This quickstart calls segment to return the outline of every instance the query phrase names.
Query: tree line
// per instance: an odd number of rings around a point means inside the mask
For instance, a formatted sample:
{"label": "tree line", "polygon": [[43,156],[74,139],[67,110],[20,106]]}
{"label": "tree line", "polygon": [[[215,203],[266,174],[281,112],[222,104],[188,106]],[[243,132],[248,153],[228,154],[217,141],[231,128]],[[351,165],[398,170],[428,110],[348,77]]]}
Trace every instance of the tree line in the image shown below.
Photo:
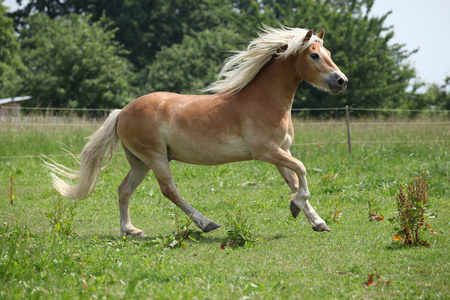
{"label": "tree line", "polygon": [[404,45],[389,43],[394,34],[393,28],[385,24],[389,13],[380,17],[369,16],[374,0],[139,0],[30,0],[25,7],[8,14],[2,0],[0,0],[0,85],[0,98],[22,95],[31,95],[32,99],[27,105],[46,107],[95,108],[114,108],[121,107],[138,96],[160,90],[193,95],[215,80],[222,63],[235,50],[242,50],[252,38],[256,37],[260,25],[312,28],[316,31],[326,28],[325,46],[332,52],[333,59],[350,80],[346,93],[335,96],[319,92],[303,81],[294,101],[294,108],[325,108],[352,105],[361,108],[397,108],[420,109],[427,108],[450,109],[449,78],[441,86],[431,85],[425,94],[416,91],[425,84],[416,80],[416,71],[407,61],[415,51],[406,51]]}

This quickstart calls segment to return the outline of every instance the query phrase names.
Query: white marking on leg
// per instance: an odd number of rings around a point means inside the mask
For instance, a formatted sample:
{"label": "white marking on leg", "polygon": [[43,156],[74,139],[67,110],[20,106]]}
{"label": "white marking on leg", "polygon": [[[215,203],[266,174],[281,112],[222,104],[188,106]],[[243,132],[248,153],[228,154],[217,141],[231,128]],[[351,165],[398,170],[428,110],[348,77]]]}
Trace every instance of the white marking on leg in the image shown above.
{"label": "white marking on leg", "polygon": [[[298,208],[304,212],[305,216],[314,228],[318,225],[325,224],[325,221],[319,217],[308,201],[310,194],[307,183],[306,176],[306,171],[302,163],[298,160],[298,165],[301,171],[297,173],[290,169],[286,166],[280,167],[282,166],[277,165],[278,170],[282,176],[288,184],[294,194],[290,201],[294,203]],[[285,152],[290,156],[289,149]],[[292,158],[294,161],[296,159]]]}

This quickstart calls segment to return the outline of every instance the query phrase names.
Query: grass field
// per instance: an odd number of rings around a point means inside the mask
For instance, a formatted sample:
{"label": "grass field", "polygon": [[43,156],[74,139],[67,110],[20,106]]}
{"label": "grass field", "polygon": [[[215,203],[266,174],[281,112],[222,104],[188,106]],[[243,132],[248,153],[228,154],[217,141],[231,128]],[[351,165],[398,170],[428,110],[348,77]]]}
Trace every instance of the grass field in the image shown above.
{"label": "grass field", "polygon": [[[132,223],[147,234],[147,238],[119,238],[119,219],[117,188],[129,168],[121,149],[117,151],[110,166],[102,174],[96,190],[89,199],[76,202],[58,197],[47,172],[42,166],[38,155],[65,154],[60,143],[65,144],[73,153],[80,153],[86,137],[94,132],[98,124],[79,119],[56,121],[59,125],[21,126],[0,122],[0,299],[41,298],[55,299],[86,298],[240,299],[277,298],[325,299],[384,299],[389,298],[446,299],[450,297],[449,203],[450,199],[450,126],[447,120],[424,119],[402,123],[352,123],[352,155],[347,152],[345,125],[303,123],[296,126],[295,146],[291,148],[293,155],[303,161],[307,169],[312,205],[322,218],[327,218],[332,232],[314,232],[302,214],[295,220],[290,216],[289,205],[290,191],[273,165],[255,161],[208,167],[171,162],[176,182],[182,196],[198,210],[222,226],[213,232],[201,234],[196,241],[187,241],[184,247],[174,249],[164,246],[162,241],[173,235],[175,215],[184,218],[176,207],[162,196],[152,173],[140,186],[132,199],[130,208]],[[423,233],[423,238],[429,242],[430,247],[397,247],[393,239],[396,225],[386,221],[397,214],[395,197],[401,184],[410,182],[421,171],[426,171],[429,182],[429,211],[437,213],[437,218],[427,220],[439,234]],[[220,249],[221,242],[227,235],[229,215],[244,214],[257,241],[250,247]],[[370,222],[368,200],[373,204],[371,208],[384,217],[384,221]],[[53,159],[68,166],[77,167],[74,158],[61,156]],[[56,214],[67,221],[53,226],[50,217]],[[11,173],[14,179],[14,204],[10,205]],[[377,284],[367,287],[368,274],[374,274]],[[72,231],[69,237],[58,232],[59,225]],[[331,220],[337,211],[339,215],[339,223]],[[43,123],[38,119],[29,123]],[[46,118],[45,123],[56,123]]]}

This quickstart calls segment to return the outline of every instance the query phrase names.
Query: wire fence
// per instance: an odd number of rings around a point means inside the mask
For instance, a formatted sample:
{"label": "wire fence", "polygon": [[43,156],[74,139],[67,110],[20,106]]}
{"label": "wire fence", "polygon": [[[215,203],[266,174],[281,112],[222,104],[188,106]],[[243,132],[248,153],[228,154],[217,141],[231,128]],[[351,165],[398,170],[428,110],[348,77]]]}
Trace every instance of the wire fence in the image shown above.
{"label": "wire fence", "polygon": [[[347,106],[335,108],[316,108],[292,109],[294,117],[293,125],[297,128],[315,126],[341,128],[340,140],[315,141],[306,143],[296,143],[291,146],[300,146],[334,144],[347,144],[350,154],[352,144],[385,144],[408,143],[450,143],[446,138],[450,135],[443,135],[444,139],[440,138],[401,140],[388,140],[384,139],[372,140],[353,140],[351,133],[357,128],[388,126],[440,126],[450,133],[450,110],[381,109],[375,108],[355,108]],[[23,107],[19,110],[26,113],[9,116],[0,116],[0,127],[9,128],[13,127],[18,129],[32,127],[44,128],[55,127],[88,127],[93,129],[100,126],[108,115],[111,109],[80,109],[58,108],[39,108]],[[320,112],[332,112],[332,118],[322,119],[307,116],[309,112]],[[39,158],[41,155],[26,155],[24,156],[0,156],[0,160],[11,159]],[[355,112],[369,113],[364,117],[359,116],[353,119],[351,115]],[[48,157],[59,157],[70,156],[70,154],[49,154]],[[415,114],[416,119],[405,118],[411,111]]]}
{"label": "wire fence", "polygon": [[[312,125],[319,124],[324,124],[326,119],[326,125],[333,125],[342,124],[342,118],[348,113],[359,120],[364,119],[364,124],[368,124],[367,119],[378,120],[369,124],[374,125],[389,124],[389,119],[412,118],[423,117],[427,118],[434,117],[446,119],[445,124],[450,118],[450,110],[431,109],[398,109],[376,108],[358,108],[346,106],[348,107],[320,108],[294,108],[291,110],[293,115],[297,120],[296,124]],[[102,122],[109,114],[113,109],[66,108],[32,107],[12,107],[8,108],[0,106],[0,125],[23,126],[91,126],[95,125],[95,121]],[[35,119],[42,120],[42,116],[46,118],[45,122],[34,123],[30,122]],[[8,115],[2,114],[2,111],[14,112]],[[391,122],[397,124],[402,124],[397,120]],[[80,120],[86,121],[82,123],[73,123]],[[324,115],[320,115],[317,113],[328,113]],[[358,122],[352,121],[352,125]],[[335,120],[335,122],[330,122],[330,120]],[[381,119],[385,123],[380,123]],[[55,122],[51,123],[52,118]],[[403,124],[411,123],[408,121]],[[303,119],[303,122],[298,121]]]}
{"label": "wire fence", "polygon": [[[400,113],[402,114],[414,112],[415,113],[421,113],[432,114],[441,113],[450,116],[450,110],[434,109],[436,108],[431,107],[427,109],[415,109],[393,108],[359,108],[351,106],[347,107],[317,108],[293,108],[291,111],[295,113],[306,112],[325,112],[346,111],[347,109],[351,112],[371,112],[394,113]],[[24,113],[40,112],[49,115],[56,113],[61,114],[72,114],[87,113],[107,114],[115,109],[107,108],[63,108],[41,107],[26,107],[22,106],[20,107],[11,107],[7,109],[15,110]]]}

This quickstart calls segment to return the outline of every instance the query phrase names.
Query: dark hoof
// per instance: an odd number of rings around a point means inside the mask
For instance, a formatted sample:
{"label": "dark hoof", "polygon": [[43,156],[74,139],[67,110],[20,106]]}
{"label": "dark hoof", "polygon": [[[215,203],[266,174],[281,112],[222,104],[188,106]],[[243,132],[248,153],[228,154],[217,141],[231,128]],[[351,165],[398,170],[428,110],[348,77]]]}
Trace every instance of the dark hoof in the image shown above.
{"label": "dark hoof", "polygon": [[324,223],[322,224],[320,224],[316,226],[314,226],[311,228],[315,231],[331,231],[331,229]]}
{"label": "dark hoof", "polygon": [[290,204],[290,208],[292,216],[295,218],[297,217],[301,210],[292,202]]}
{"label": "dark hoof", "polygon": [[206,227],[202,229],[204,233],[205,232],[209,232],[218,228],[221,227],[221,226],[213,222],[212,222],[210,223],[206,226]]}

